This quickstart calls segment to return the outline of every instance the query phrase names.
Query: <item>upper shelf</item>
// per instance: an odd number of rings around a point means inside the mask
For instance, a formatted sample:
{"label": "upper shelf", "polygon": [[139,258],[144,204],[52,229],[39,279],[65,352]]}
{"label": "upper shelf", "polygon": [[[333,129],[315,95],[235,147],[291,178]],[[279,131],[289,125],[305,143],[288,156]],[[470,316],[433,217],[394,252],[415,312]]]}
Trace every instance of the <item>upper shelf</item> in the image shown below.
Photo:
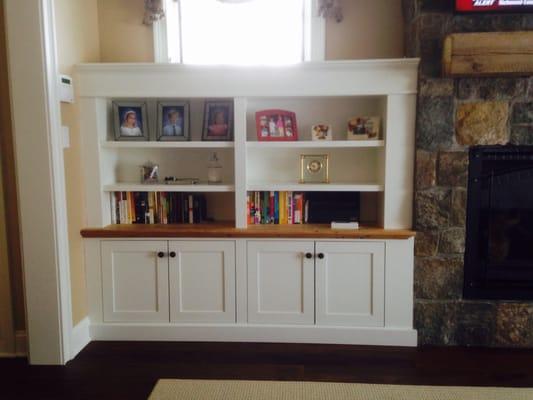
{"label": "upper shelf", "polygon": [[283,142],[270,142],[248,141],[246,145],[250,148],[293,148],[297,149],[304,148],[357,148],[384,147],[384,140],[333,140],[331,141],[305,141]]}
{"label": "upper shelf", "polygon": [[106,141],[101,143],[102,148],[134,148],[138,149],[151,148],[224,148],[234,148],[234,142],[226,141],[225,142],[209,141]]}

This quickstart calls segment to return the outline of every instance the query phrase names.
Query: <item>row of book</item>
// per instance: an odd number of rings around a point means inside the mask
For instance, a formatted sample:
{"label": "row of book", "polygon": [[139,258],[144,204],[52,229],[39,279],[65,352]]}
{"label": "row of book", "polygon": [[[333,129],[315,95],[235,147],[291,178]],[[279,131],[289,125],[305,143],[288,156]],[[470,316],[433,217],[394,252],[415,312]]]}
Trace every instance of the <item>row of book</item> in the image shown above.
{"label": "row of book", "polygon": [[298,193],[287,191],[256,191],[247,193],[247,221],[249,225],[260,224],[300,224],[307,223],[308,215],[308,202],[306,202],[304,193]]}
{"label": "row of book", "polygon": [[111,196],[111,215],[113,224],[162,224],[199,223],[207,221],[207,205],[205,196],[201,194],[192,194],[173,192],[113,192]]}

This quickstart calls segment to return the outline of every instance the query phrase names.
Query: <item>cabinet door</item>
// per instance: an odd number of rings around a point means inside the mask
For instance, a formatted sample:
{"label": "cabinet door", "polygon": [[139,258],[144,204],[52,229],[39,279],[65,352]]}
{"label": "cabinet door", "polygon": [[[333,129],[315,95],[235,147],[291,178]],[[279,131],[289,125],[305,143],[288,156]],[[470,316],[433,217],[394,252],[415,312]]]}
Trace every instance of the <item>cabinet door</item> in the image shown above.
{"label": "cabinet door", "polygon": [[324,325],[351,326],[383,326],[384,322],[384,243],[374,242],[316,242],[316,252],[317,324]]}
{"label": "cabinet door", "polygon": [[[168,272],[167,241],[101,241],[104,321],[109,322],[169,322]],[[165,253],[163,258],[158,257],[159,252]]]}
{"label": "cabinet door", "polygon": [[314,254],[314,241],[249,241],[247,245],[248,271],[248,322],[255,323],[314,324],[314,258],[305,258],[306,253]]}
{"label": "cabinet door", "polygon": [[170,241],[169,245],[170,291],[170,313],[172,322],[236,322],[235,299],[235,243],[231,241]]}

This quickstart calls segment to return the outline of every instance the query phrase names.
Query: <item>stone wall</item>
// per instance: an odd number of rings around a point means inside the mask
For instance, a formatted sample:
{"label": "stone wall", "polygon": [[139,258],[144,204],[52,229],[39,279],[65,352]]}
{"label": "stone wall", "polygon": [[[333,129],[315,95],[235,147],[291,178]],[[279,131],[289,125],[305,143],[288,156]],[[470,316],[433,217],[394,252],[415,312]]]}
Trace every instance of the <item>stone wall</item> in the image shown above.
{"label": "stone wall", "polygon": [[449,0],[402,0],[406,30],[406,56],[421,57],[416,138],[415,227],[418,232],[415,248],[415,325],[418,330],[420,344],[533,347],[533,303],[462,300],[468,146],[478,144],[533,144],[533,77],[444,79],[441,74],[441,58],[443,39],[448,33],[527,30],[533,30],[533,15],[454,15]]}

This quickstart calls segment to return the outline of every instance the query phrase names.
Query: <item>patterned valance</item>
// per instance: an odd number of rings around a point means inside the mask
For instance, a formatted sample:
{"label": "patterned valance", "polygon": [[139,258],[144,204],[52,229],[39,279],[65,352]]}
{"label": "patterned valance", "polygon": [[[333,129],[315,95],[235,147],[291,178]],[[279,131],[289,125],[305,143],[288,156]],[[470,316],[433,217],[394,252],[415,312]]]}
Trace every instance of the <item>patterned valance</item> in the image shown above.
{"label": "patterned valance", "polygon": [[343,13],[341,4],[341,0],[318,0],[318,13],[325,18],[331,17],[334,18],[337,22],[341,22],[343,18]]}
{"label": "patterned valance", "polygon": [[163,0],[145,0],[145,12],[143,22],[146,25],[152,25],[154,21],[158,21],[165,17],[165,13],[163,4]]}

